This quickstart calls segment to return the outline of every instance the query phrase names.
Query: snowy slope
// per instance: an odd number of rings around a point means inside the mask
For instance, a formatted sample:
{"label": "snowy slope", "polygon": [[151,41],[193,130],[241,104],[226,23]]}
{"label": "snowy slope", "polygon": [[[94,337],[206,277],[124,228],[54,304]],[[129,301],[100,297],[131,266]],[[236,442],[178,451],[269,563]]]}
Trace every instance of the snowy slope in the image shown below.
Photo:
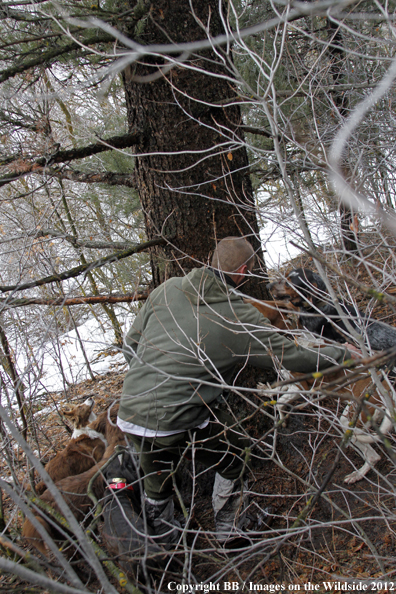
{"label": "snowy slope", "polygon": [[[24,384],[29,385],[31,393],[46,391],[56,392],[65,389],[69,383],[78,383],[92,377],[87,364],[87,360],[93,376],[102,375],[109,371],[126,369],[126,362],[121,352],[117,352],[114,342],[114,333],[111,327],[95,317],[91,317],[76,329],[61,335],[56,342],[46,342],[34,352],[34,360],[21,354],[18,358],[18,364]],[[130,314],[123,324],[124,332],[128,330],[134,317]],[[119,322],[123,321],[118,316]]]}

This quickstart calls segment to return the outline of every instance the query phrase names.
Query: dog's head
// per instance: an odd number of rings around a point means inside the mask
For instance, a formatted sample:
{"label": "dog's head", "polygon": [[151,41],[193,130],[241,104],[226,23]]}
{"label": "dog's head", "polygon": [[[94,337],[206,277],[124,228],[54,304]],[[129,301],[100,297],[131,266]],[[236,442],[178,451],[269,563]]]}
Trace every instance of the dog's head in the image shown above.
{"label": "dog's head", "polygon": [[326,287],[320,276],[309,269],[305,268],[300,268],[290,271],[284,279],[268,284],[267,287],[274,299],[280,299],[287,300],[297,307],[303,307],[307,302],[314,303],[323,298],[326,293]]}
{"label": "dog's head", "polygon": [[81,404],[77,405],[70,409],[63,409],[62,413],[71,423],[74,429],[80,429],[85,427],[96,418],[92,410],[94,405],[94,401],[92,398],[88,398]]}

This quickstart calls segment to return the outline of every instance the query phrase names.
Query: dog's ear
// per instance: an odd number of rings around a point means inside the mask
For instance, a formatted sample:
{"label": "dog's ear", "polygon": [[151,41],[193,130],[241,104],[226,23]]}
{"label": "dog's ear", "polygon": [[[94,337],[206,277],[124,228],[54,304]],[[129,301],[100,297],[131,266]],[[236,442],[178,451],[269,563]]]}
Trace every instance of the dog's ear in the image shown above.
{"label": "dog's ear", "polygon": [[296,297],[294,301],[296,305],[302,305],[302,301],[305,300],[314,303],[317,298],[315,294],[318,287],[317,276],[310,269],[304,268],[293,269],[288,276],[288,280],[296,287]]}
{"label": "dog's ear", "polygon": [[77,408],[70,409],[66,408],[66,409],[61,410],[61,413],[63,417],[64,417],[74,424],[76,420],[80,415],[79,416],[79,411],[75,409]]}

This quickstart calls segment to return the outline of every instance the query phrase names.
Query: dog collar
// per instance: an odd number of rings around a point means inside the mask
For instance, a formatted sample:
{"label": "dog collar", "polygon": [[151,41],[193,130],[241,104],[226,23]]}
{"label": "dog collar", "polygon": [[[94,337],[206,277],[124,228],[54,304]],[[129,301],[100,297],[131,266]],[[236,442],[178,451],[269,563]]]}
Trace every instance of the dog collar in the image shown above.
{"label": "dog collar", "polygon": [[133,486],[126,483],[126,479],[122,478],[114,478],[110,484],[108,484],[108,488],[113,489],[111,490],[125,489],[133,491],[134,490]]}

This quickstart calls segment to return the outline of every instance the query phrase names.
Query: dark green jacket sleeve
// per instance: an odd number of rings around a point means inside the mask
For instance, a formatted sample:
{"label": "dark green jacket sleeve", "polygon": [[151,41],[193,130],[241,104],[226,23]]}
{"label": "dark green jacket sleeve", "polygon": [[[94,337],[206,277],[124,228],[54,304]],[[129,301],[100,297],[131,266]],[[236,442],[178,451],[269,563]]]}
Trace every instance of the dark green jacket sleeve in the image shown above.
{"label": "dark green jacket sleeve", "polygon": [[[268,368],[272,366],[272,357],[275,357],[283,367],[290,371],[295,372],[307,373],[325,369],[335,364],[340,364],[346,359],[352,357],[346,348],[329,346],[317,348],[307,348],[300,346],[277,331],[269,324],[253,331],[249,343],[249,358],[248,362],[255,367],[264,368]],[[263,318],[259,321],[262,323]]]}

